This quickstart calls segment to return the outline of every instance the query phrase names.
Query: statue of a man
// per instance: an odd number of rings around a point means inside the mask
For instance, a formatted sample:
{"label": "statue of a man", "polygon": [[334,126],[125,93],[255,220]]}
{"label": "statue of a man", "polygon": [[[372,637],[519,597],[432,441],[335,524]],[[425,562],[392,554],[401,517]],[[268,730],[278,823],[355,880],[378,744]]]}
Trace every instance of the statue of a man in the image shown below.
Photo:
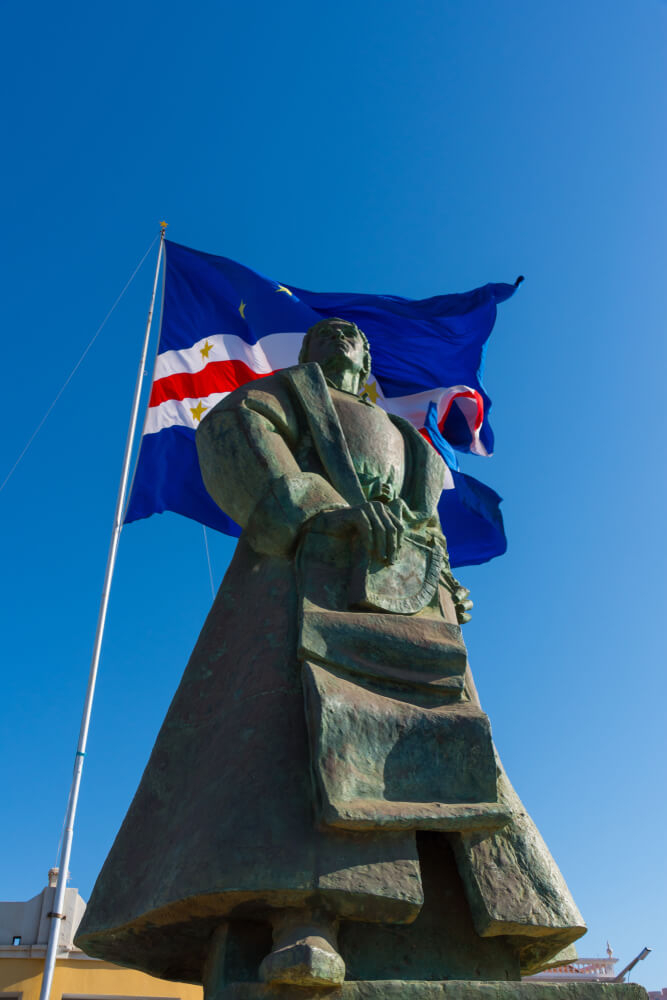
{"label": "statue of a man", "polygon": [[217,405],[198,427],[197,442],[204,481],[214,500],[244,528],[237,549],[154,747],[139,789],[95,887],[77,940],[88,953],[169,978],[203,982],[210,998],[235,981],[327,987],[347,979],[513,979],[540,966],[584,932],[583,922],[552,858],[504,775],[472,681],[460,629],[471,603],[451,573],[436,508],[447,470],[439,456],[412,426],[358,395],[370,369],[368,342],[356,325],[331,318],[313,326],[304,339],[299,365],[243,386]]}

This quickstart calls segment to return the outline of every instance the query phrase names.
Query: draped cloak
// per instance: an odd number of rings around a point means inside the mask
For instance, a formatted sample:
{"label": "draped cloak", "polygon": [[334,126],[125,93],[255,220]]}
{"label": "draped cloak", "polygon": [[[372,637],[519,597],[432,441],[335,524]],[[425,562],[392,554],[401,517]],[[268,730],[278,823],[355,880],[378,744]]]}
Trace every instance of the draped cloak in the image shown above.
{"label": "draped cloak", "polygon": [[[551,855],[508,780],[491,742],[489,726],[475,691],[448,584],[451,580],[435,511],[446,471],[441,459],[409,423],[369,407],[376,432],[399,449],[399,462],[363,462],[348,441],[318,365],[307,363],[237,389],[206,415],[196,434],[203,474],[209,493],[244,530],[158,737],[136,794],[94,888],[77,940],[87,953],[163,977],[200,982],[209,936],[222,919],[253,919],[284,906],[324,905],[343,919],[388,924],[409,923],[419,912],[424,897],[415,831],[434,830],[452,848],[477,934],[512,941],[524,972],[536,970],[585,932],[583,921]],[[385,568],[367,565],[352,543],[337,544],[308,532],[313,516],[381,495],[405,524],[412,562]],[[402,607],[395,580],[404,570],[408,606]],[[423,571],[415,587],[415,565]]]}

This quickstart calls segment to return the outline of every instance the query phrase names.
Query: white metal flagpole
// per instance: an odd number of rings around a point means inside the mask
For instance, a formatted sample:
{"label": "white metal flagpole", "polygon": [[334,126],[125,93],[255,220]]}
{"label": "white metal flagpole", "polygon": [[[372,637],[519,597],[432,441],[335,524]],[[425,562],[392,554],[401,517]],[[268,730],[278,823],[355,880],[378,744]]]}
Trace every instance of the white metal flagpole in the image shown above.
{"label": "white metal flagpole", "polygon": [[54,973],[60,935],[60,922],[64,917],[64,904],[73,836],[73,831],[85,754],[110,591],[122,525],[122,519],[129,476],[132,451],[138,416],[141,392],[151,329],[154,306],[164,245],[166,223],[162,221],[158,255],[141,356],[134,393],[111,535],[87,687],[67,809],[53,909],[48,915],[51,921],[40,995],[40,1000],[49,1000]]}

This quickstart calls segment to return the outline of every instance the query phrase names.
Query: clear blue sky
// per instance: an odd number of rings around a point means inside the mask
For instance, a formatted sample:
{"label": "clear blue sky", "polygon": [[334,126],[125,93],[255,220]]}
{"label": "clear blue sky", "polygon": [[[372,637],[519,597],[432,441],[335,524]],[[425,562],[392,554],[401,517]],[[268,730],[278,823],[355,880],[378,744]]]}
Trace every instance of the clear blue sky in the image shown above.
{"label": "clear blue sky", "polygon": [[[493,400],[497,455],[464,466],[502,493],[510,551],[492,564],[459,573],[473,591],[476,614],[466,633],[476,680],[507,770],[550,846],[590,927],[579,953],[600,955],[608,938],[624,965],[646,944],[655,949],[635,977],[650,989],[667,986],[666,875],[665,487],[664,450],[667,14],[665,0],[412,0],[196,2],[5,3],[0,8],[4,108],[3,209],[4,431],[0,445],[1,481],[165,217],[174,241],[230,256],[282,281],[317,290],[372,291],[419,297],[527,276],[519,293],[502,307],[488,354],[486,383]],[[3,805],[0,899],[25,899],[39,891],[56,853],[76,742],[132,389],[152,278],[147,263],[0,497],[2,531]],[[127,527],[122,538],[72,857],[72,882],[87,897],[140,777],[149,750],[212,599],[200,525],[167,514]],[[230,540],[210,538],[215,578],[221,579],[232,549]]]}

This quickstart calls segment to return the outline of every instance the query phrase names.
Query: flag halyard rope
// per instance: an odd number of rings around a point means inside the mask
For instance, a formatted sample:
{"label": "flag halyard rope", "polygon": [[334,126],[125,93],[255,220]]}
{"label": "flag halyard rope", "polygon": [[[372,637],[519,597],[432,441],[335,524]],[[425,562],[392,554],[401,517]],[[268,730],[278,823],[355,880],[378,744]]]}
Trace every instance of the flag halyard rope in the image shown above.
{"label": "flag halyard rope", "polygon": [[206,526],[202,524],[207,562],[212,596],[215,600],[215,591],[209,547]]}
{"label": "flag halyard rope", "polygon": [[51,914],[47,948],[41,982],[40,1000],[49,1000],[58,951],[60,932],[56,919],[63,912],[73,838],[74,826],[91,717],[95,688],[113,575],[122,525],[122,514],[129,477],[131,456],[136,430],[144,370],[150,337],[155,299],[164,247],[165,223],[161,223],[160,242],[140,361],[138,367],[116,503],[88,679],[87,688],[76,751],[58,865],[58,873]]}
{"label": "flag halyard rope", "polygon": [[161,237],[158,233],[152,241],[101,323],[44,414],[4,479],[0,485],[0,494],[9,481],[68,385],[79,368],[100,334],[131,284],[156,242]]}

